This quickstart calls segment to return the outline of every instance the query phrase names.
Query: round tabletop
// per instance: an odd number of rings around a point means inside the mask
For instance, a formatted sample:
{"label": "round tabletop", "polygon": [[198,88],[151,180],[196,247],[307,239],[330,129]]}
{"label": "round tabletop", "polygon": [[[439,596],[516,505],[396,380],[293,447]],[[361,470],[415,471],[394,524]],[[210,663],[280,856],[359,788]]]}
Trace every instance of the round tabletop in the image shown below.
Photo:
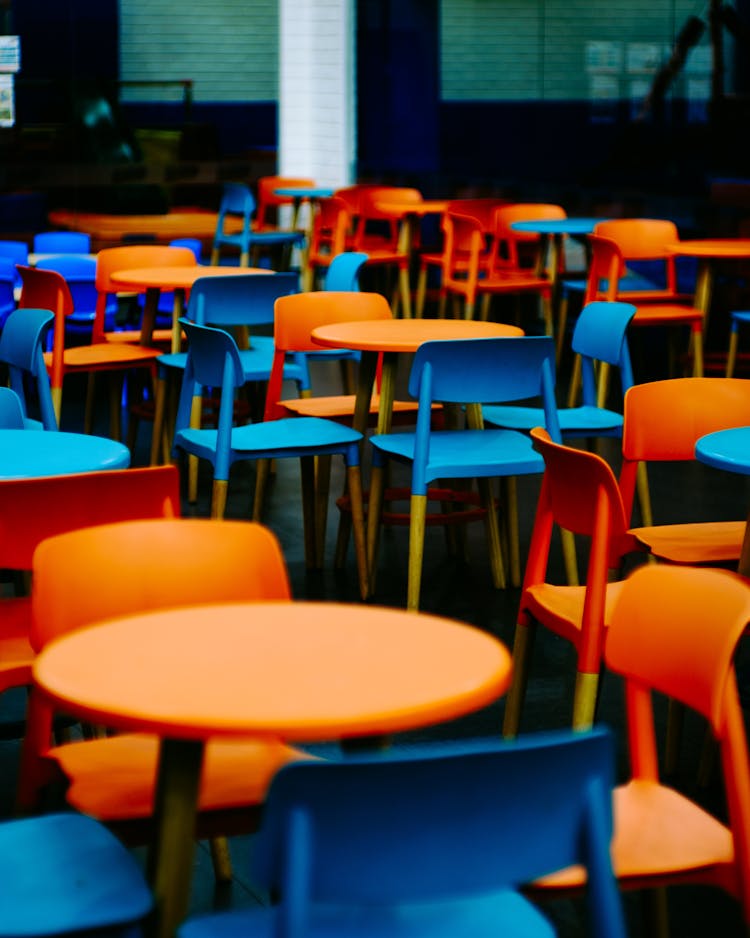
{"label": "round tabletop", "polygon": [[310,335],[315,343],[327,348],[348,348],[361,351],[390,352],[415,352],[420,345],[427,341],[490,337],[515,337],[525,335],[521,328],[506,324],[478,320],[424,319],[384,319],[332,324],[314,329]]}
{"label": "round tabletop", "polygon": [[449,200],[423,200],[419,202],[409,201],[400,201],[393,198],[375,202],[375,206],[378,211],[396,217],[401,217],[405,215],[416,215],[421,216],[429,214],[440,214],[448,210]]}
{"label": "round tabletop", "polygon": [[696,442],[695,455],[697,460],[711,466],[741,474],[750,474],[750,427],[736,427],[713,432],[702,437]]}
{"label": "round tabletop", "polygon": [[447,720],[489,704],[508,689],[511,667],[510,653],[498,640],[476,628],[439,617],[374,606],[311,602],[209,604],[123,618],[71,633],[47,646],[34,662],[33,679],[52,702],[78,717],[117,728],[151,732],[174,739],[201,739],[250,735],[309,741],[389,733]]}
{"label": "round tabletop", "polygon": [[750,238],[717,238],[715,239],[698,239],[681,241],[670,246],[670,250],[677,255],[683,255],[708,258],[741,258],[750,257]]}
{"label": "round tabletop", "polygon": [[562,219],[554,219],[522,220],[511,223],[510,228],[516,231],[541,234],[559,234],[582,235],[591,234],[597,224],[606,219],[595,217],[571,217]]}
{"label": "round tabletop", "polygon": [[130,463],[130,450],[122,443],[102,437],[70,432],[14,429],[0,429],[0,479],[10,479],[62,475],[84,472],[127,468]]}
{"label": "round tabletop", "polygon": [[112,284],[120,288],[131,290],[161,289],[168,290],[182,289],[189,290],[198,278],[214,276],[230,276],[254,274],[268,274],[273,272],[265,268],[196,265],[162,266],[127,269],[114,272],[111,277]]}
{"label": "round tabletop", "polygon": [[284,187],[274,190],[274,195],[296,199],[318,199],[329,198],[333,196],[335,189],[328,187]]}

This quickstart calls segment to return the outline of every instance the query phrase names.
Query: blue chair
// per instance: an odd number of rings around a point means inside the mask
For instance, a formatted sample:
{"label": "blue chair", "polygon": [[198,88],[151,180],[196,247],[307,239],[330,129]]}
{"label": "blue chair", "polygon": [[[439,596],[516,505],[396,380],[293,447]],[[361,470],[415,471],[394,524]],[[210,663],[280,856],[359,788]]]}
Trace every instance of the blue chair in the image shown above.
{"label": "blue chair", "polygon": [[3,898],[0,908],[0,936],[29,938],[85,934],[135,936],[140,935],[153,906],[153,900],[137,862],[117,838],[102,825],[90,818],[74,813],[58,813],[0,823],[0,876]]}
{"label": "blue chair", "polygon": [[85,232],[67,231],[50,231],[36,234],[33,239],[32,251],[37,254],[91,254],[91,236]]}
{"label": "blue chair", "polygon": [[[14,311],[8,318],[0,338],[0,361],[8,365],[10,386],[19,398],[23,419],[23,426],[33,429],[58,430],[58,424],[52,399],[49,376],[43,352],[46,336],[55,318],[53,311],[42,309],[24,309]],[[40,421],[29,418],[26,394],[26,378],[35,385]]]}
{"label": "blue chair", "polygon": [[424,745],[336,762],[302,762],[282,767],[270,786],[260,832],[253,846],[253,883],[280,897],[277,904],[189,918],[177,931],[178,938],[345,938],[409,938],[470,936],[474,938],[552,938],[556,932],[547,918],[519,889],[523,884],[570,864],[581,864],[588,873],[587,908],[591,934],[619,938],[626,936],[623,909],[609,854],[612,831],[612,787],[614,783],[614,741],[608,729],[597,729],[587,733],[560,732],[528,736],[511,745],[487,741],[466,744]]}
{"label": "blue chair", "polygon": [[0,428],[7,429],[27,429],[25,421],[22,402],[16,392],[10,388],[0,386]]}
{"label": "blue chair", "polygon": [[10,314],[17,306],[15,295],[17,284],[18,273],[16,269],[15,264],[12,260],[0,256],[0,331],[6,320]]}
{"label": "blue chair", "polygon": [[[424,537],[429,484],[438,479],[479,479],[481,500],[486,512],[491,567],[495,586],[505,587],[505,575],[501,553],[497,517],[489,480],[494,477],[510,478],[544,471],[543,459],[533,450],[529,436],[514,430],[482,428],[480,403],[543,398],[545,425],[554,440],[561,440],[554,390],[555,348],[551,337],[518,337],[426,342],[416,352],[409,380],[409,393],[419,401],[416,431],[374,435],[371,440],[374,452],[369,501],[368,540],[372,587],[377,553],[377,539],[385,482],[385,468],[391,459],[411,466],[410,530],[407,609],[417,610],[419,602]],[[431,430],[431,414],[433,402],[466,406],[468,429]],[[506,497],[508,513],[511,575],[514,586],[521,582],[515,495],[510,483]]]}
{"label": "blue chair", "polygon": [[[188,355],[178,407],[173,450],[208,460],[213,466],[211,517],[224,517],[230,468],[238,460],[301,458],[302,467],[303,507],[306,561],[309,568],[319,567],[321,560],[316,554],[315,519],[315,457],[339,454],[344,457],[351,500],[360,589],[363,599],[368,593],[359,451],[362,435],[352,429],[322,418],[288,418],[233,427],[234,393],[246,383],[245,371],[236,342],[227,331],[182,320],[188,339]],[[206,387],[220,393],[217,429],[205,429],[190,425],[195,401],[200,400]],[[253,519],[260,521],[260,505],[257,490]]]}
{"label": "blue chair", "polygon": [[[257,266],[259,253],[262,249],[283,248],[285,257],[282,267],[288,268],[290,255],[292,247],[300,245],[304,239],[303,233],[295,231],[257,231],[253,229],[252,218],[256,210],[256,201],[248,186],[238,183],[226,183],[224,187],[218,215],[212,250],[211,265],[218,265],[220,256],[220,250],[224,245],[239,249],[240,255],[240,266],[249,266],[253,256],[253,266]],[[226,230],[228,219],[239,217],[242,221],[242,227],[239,232],[231,233]]]}
{"label": "blue chair", "polygon": [[[71,253],[50,256],[37,264],[38,268],[55,271],[65,278],[73,300],[74,311],[66,318],[65,325],[66,337],[71,339],[77,335],[90,340],[97,306],[98,294],[95,282],[97,262],[95,258],[82,256]],[[105,329],[109,331],[114,329],[118,306],[116,297],[113,295],[106,298],[105,307]]]}
{"label": "blue chair", "polygon": [[[171,330],[174,305],[174,291],[160,291],[156,313],[155,327],[159,329],[166,329]],[[177,238],[169,242],[169,247],[184,247],[190,249],[193,253],[197,263],[201,264],[202,242],[196,238]],[[138,303],[142,310],[145,305],[145,293],[138,295]]]}
{"label": "blue chair", "polygon": [[[286,272],[277,274],[253,274],[199,278],[191,288],[186,317],[192,322],[242,330],[248,339],[241,344],[248,346],[239,350],[246,383],[269,380],[274,357],[274,341],[271,335],[257,335],[255,330],[272,326],[274,319],[274,303],[279,297],[298,292],[298,279],[295,273]],[[165,354],[159,357],[155,403],[154,428],[151,458],[153,464],[159,461],[159,451],[166,419],[165,413],[167,385],[169,374],[184,372],[187,360],[187,352]],[[310,392],[310,374],[305,356],[295,354],[287,357],[283,373],[285,379],[296,382],[300,394]],[[190,499],[194,500],[195,495],[191,485]]]}
{"label": "blue chair", "polygon": [[[637,308],[633,305],[619,302],[596,301],[586,305],[577,319],[572,340],[572,349],[579,356],[582,373],[582,405],[558,409],[559,424],[563,437],[622,436],[623,414],[603,407],[607,386],[607,375],[604,365],[619,367],[622,395],[633,385],[633,377],[626,332]],[[490,425],[529,432],[533,427],[545,425],[544,409],[528,406],[498,405],[484,405],[483,410],[484,421]],[[595,369],[597,361],[600,365],[598,383]]]}
{"label": "blue chair", "polygon": [[[19,264],[24,265],[28,264],[28,246],[26,242],[6,240],[0,240],[0,258],[5,258],[11,261],[13,265]],[[15,280],[15,287],[21,287],[21,276],[16,271]]]}
{"label": "blue chair", "polygon": [[739,332],[740,326],[750,323],[750,310],[737,310],[731,312],[731,325],[730,338],[727,356],[726,369],[725,373],[726,377],[732,377],[734,374],[736,363],[739,340]]}

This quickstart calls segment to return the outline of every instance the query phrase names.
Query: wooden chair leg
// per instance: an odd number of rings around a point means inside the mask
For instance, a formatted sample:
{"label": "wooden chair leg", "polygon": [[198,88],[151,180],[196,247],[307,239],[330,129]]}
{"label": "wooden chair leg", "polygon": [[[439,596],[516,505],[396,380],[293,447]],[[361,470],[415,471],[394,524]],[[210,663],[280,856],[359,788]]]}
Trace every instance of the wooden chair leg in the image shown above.
{"label": "wooden chair leg", "polygon": [[576,355],[574,359],[571,375],[568,394],[567,406],[572,407],[576,406],[581,383],[581,359],[580,355]]}
{"label": "wooden chair leg", "polygon": [[347,477],[351,509],[351,521],[353,533],[360,591],[360,595],[363,600],[367,599],[370,593],[368,563],[366,544],[365,525],[361,473],[359,465],[347,467]]}
{"label": "wooden chair leg", "polygon": [[653,526],[653,518],[650,499],[647,470],[645,463],[640,462],[637,468],[636,475],[636,488],[641,511],[641,525],[645,527]]}
{"label": "wooden chair leg", "polygon": [[226,837],[221,836],[210,839],[209,844],[215,880],[218,883],[228,883],[232,881],[233,874],[229,844]]}
{"label": "wooden chair leg", "polygon": [[211,509],[210,510],[211,518],[218,519],[223,519],[225,514],[228,485],[228,481],[214,479],[212,489]]}
{"label": "wooden chair leg", "polygon": [[505,492],[504,503],[506,520],[508,551],[510,574],[510,582],[513,587],[519,587],[521,583],[521,574],[519,528],[517,489],[517,481],[515,477],[508,477],[503,480]]}
{"label": "wooden chair leg", "polygon": [[367,532],[367,553],[369,565],[369,586],[372,593],[375,588],[377,566],[379,537],[383,498],[385,486],[385,471],[383,467],[373,466],[370,475],[370,489],[368,507]]}
{"label": "wooden chair leg", "polygon": [[424,266],[420,268],[418,276],[415,301],[415,318],[419,319],[423,317],[426,295],[427,283],[427,268]]}
{"label": "wooden chair leg", "polygon": [[492,481],[488,479],[479,479],[478,484],[482,506],[486,509],[486,524],[490,565],[494,587],[503,590],[506,586],[506,578],[501,546],[498,518],[492,488]]}
{"label": "wooden chair leg", "polygon": [[560,529],[560,533],[567,581],[568,585],[572,586],[579,585],[579,577],[575,539],[573,533],[565,529]]}
{"label": "wooden chair leg", "polygon": [[407,611],[418,612],[421,585],[427,505],[427,495],[412,495],[410,501],[409,555],[408,564]]}
{"label": "wooden chair leg", "polygon": [[525,697],[537,625],[533,623],[528,623],[519,621],[516,626],[512,655],[513,665],[512,681],[506,698],[502,733],[505,738],[514,738],[518,733],[521,714]]}
{"label": "wooden chair leg", "polygon": [[[198,458],[190,454],[188,457],[188,501],[191,505],[197,502],[198,490]],[[199,394],[193,397],[191,409],[190,424],[191,427],[200,427],[201,423],[202,403],[202,398]]]}
{"label": "wooden chair leg", "polygon": [[302,501],[303,514],[305,563],[308,570],[315,569],[316,558],[315,513],[315,461],[313,456],[305,456],[300,459],[301,467]]}
{"label": "wooden chair leg", "polygon": [[582,730],[589,729],[593,723],[596,708],[599,674],[577,671],[574,694],[572,728],[576,730]]}
{"label": "wooden chair leg", "polygon": [[725,376],[732,377],[734,373],[738,348],[738,327],[736,323],[733,323],[729,343],[727,357]]}

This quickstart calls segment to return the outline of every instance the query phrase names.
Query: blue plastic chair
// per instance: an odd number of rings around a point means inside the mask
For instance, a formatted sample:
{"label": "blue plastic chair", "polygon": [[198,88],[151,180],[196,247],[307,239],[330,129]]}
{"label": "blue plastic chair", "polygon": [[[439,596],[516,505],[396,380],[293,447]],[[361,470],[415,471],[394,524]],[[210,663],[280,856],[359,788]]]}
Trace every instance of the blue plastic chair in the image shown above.
{"label": "blue plastic chair", "polygon": [[154,903],[139,866],[131,854],[110,831],[93,819],[73,813],[61,813],[0,823],[0,872],[3,900],[0,904],[0,936],[7,938],[92,934],[134,936],[140,934]]}
{"label": "blue plastic chair", "polygon": [[0,331],[6,320],[10,314],[17,306],[15,295],[18,275],[15,264],[12,260],[0,256]]}
{"label": "blue plastic chair", "polygon": [[[63,276],[67,283],[73,300],[74,310],[65,320],[66,337],[81,336],[90,339],[95,316],[98,294],[95,283],[96,275],[96,258],[84,257],[72,253],[54,255],[46,258],[37,265],[38,268],[55,271]],[[115,318],[118,308],[116,296],[108,296],[105,305],[105,329],[109,331],[115,329]]]}
{"label": "blue plastic chair", "polygon": [[[46,336],[55,318],[53,311],[41,309],[23,309],[14,311],[8,318],[0,338],[0,361],[8,365],[10,386],[18,397],[21,407],[24,427],[30,429],[58,430],[58,424],[53,404],[48,373],[43,352]],[[35,384],[40,421],[29,418],[26,394],[26,377]]]}
{"label": "blue plastic chair", "polygon": [[[272,370],[274,355],[274,341],[272,335],[255,335],[254,330],[272,325],[274,320],[274,303],[279,297],[298,292],[298,278],[293,272],[273,274],[254,274],[198,278],[191,288],[186,317],[189,321],[234,329],[250,330],[248,347],[239,350],[246,383],[268,380]],[[151,456],[153,464],[157,463],[165,420],[166,384],[170,373],[183,372],[187,361],[187,352],[162,354],[157,361],[158,368],[155,404],[155,422]],[[304,355],[290,355],[285,363],[284,379],[296,382],[300,394],[309,392],[311,386],[308,365]],[[188,496],[194,500],[194,491]]]}
{"label": "blue plastic chair", "polygon": [[[244,368],[236,342],[227,331],[182,320],[188,339],[188,355],[178,407],[173,449],[208,460],[213,465],[213,487],[211,505],[211,517],[224,517],[230,468],[235,461],[300,457],[302,464],[303,507],[306,561],[309,568],[318,567],[322,559],[316,556],[315,517],[315,457],[338,454],[344,456],[352,506],[352,517],[361,595],[365,598],[368,593],[359,451],[362,435],[353,429],[322,418],[292,418],[273,420],[233,427],[234,393],[246,383]],[[217,429],[207,429],[190,426],[195,401],[201,398],[205,387],[220,393]],[[260,503],[257,489],[253,518],[260,522]]]}
{"label": "blue plastic chair", "polygon": [[731,312],[731,327],[725,375],[730,378],[734,375],[739,341],[739,332],[740,326],[750,323],[750,310],[737,310]]}
{"label": "blue plastic chair", "polygon": [[[254,258],[253,265],[257,265],[257,257],[261,249],[267,250],[277,247],[283,248],[286,256],[283,266],[288,268],[288,256],[294,246],[302,244],[304,237],[303,233],[295,231],[255,231],[251,222],[256,210],[256,201],[248,186],[238,183],[226,183],[224,187],[217,220],[217,225],[212,248],[211,265],[218,265],[221,246],[228,246],[240,249],[240,266],[250,266],[251,254]],[[230,233],[225,230],[228,218],[239,216],[242,220],[242,230],[236,233]]]}
{"label": "blue plastic chair", "polygon": [[[554,440],[561,441],[554,391],[555,348],[551,337],[506,337],[423,343],[416,353],[409,380],[409,393],[419,401],[416,431],[372,436],[374,454],[369,497],[368,546],[372,585],[377,554],[377,535],[383,499],[385,469],[390,459],[411,465],[410,537],[407,608],[416,610],[419,603],[423,548],[429,483],[439,479],[479,479],[482,504],[486,511],[491,568],[495,587],[506,586],[496,513],[489,480],[493,477],[507,478],[544,471],[543,459],[533,450],[529,436],[514,430],[481,428],[481,403],[526,399],[541,396],[545,414],[544,424]],[[469,429],[431,430],[432,402],[466,406]],[[511,518],[508,536],[512,583],[517,586],[521,579],[515,497],[511,484],[506,497]]]}
{"label": "blue plastic chair", "polygon": [[622,903],[608,853],[612,832],[612,787],[614,783],[614,744],[609,730],[597,729],[585,734],[563,732],[528,736],[511,745],[484,741],[463,745],[417,745],[406,750],[334,762],[302,762],[282,767],[270,786],[262,826],[253,847],[253,882],[280,898],[277,904],[194,917],[178,928],[178,938],[323,938],[366,936],[370,938],[455,938],[460,935],[475,938],[553,938],[556,929],[520,889],[523,884],[571,864],[583,864],[588,874],[587,907],[591,935],[625,938]]}
{"label": "blue plastic chair", "polygon": [[[26,242],[7,240],[0,240],[0,258],[6,258],[11,261],[13,265],[19,264],[24,265],[28,264],[28,246]],[[21,287],[21,278],[17,271],[15,277],[15,287]]]}
{"label": "blue plastic chair", "polygon": [[67,231],[50,231],[36,234],[33,239],[32,252],[39,254],[91,254],[91,236],[85,232]]}
{"label": "blue plastic chair", "polygon": [[[572,349],[579,356],[582,373],[582,405],[557,409],[562,437],[621,436],[623,421],[622,413],[605,408],[603,399],[607,388],[607,377],[601,366],[598,383],[595,370],[597,362],[619,368],[623,397],[634,381],[626,333],[636,309],[634,305],[616,302],[596,301],[585,305],[577,320],[572,340]],[[485,421],[491,425],[528,432],[535,427],[545,425],[544,409],[528,406],[498,405],[485,405],[482,410]]]}
{"label": "blue plastic chair", "polygon": [[0,386],[0,427],[4,429],[26,429],[26,427],[22,403],[15,391],[8,387]]}

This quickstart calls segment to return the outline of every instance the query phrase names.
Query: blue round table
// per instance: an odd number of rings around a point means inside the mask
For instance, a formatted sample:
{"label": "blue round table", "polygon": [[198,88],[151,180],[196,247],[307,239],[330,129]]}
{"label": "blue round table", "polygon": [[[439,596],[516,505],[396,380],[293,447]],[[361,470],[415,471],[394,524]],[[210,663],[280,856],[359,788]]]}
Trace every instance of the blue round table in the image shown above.
{"label": "blue round table", "polygon": [[59,475],[102,470],[129,468],[131,451],[123,444],[106,438],[80,433],[34,430],[0,429],[0,480],[5,479]]}
{"label": "blue round table", "polygon": [[[699,438],[695,447],[695,456],[697,460],[712,467],[750,476],[750,425],[716,431]],[[747,525],[743,542],[737,571],[744,576],[750,576],[750,524]]]}

